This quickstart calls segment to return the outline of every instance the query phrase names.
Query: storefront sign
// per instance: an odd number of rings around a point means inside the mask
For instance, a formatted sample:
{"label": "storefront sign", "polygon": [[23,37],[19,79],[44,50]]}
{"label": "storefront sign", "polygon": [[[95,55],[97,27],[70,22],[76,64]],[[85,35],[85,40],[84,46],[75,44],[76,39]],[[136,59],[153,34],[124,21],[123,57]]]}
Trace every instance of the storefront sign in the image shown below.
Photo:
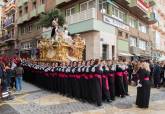
{"label": "storefront sign", "polygon": [[128,31],[129,31],[129,26],[119,21],[114,18],[104,15],[103,20],[105,23],[109,24],[122,29]]}

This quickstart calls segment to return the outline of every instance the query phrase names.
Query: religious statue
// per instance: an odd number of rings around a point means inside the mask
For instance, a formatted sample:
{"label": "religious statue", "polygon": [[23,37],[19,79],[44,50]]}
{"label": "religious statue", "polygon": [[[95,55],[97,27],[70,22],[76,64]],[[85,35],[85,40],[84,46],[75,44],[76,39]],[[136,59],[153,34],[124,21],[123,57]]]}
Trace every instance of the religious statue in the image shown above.
{"label": "religious statue", "polygon": [[54,20],[52,22],[52,28],[53,26],[51,34],[52,39],[54,39],[55,41],[56,37],[57,35],[58,37],[58,28],[59,30],[58,18],[54,18]]}
{"label": "religious statue", "polygon": [[[61,61],[76,60],[82,60],[83,51],[85,47],[85,41],[81,38],[79,34],[78,33],[74,39],[73,40],[71,36],[69,36],[69,33],[67,29],[67,27],[65,24],[63,27],[59,26],[58,22],[58,18],[55,18],[52,22],[53,29],[51,34],[52,40],[44,39],[41,40],[39,44],[40,54],[40,59],[43,60]],[[71,52],[73,53],[70,53]]]}

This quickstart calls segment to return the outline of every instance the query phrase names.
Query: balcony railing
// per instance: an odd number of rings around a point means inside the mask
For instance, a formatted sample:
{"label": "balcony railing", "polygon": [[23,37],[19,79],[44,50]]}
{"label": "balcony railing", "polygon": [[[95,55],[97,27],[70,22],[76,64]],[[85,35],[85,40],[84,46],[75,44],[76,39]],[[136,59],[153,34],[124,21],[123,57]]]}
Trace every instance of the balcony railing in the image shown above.
{"label": "balcony railing", "polygon": [[9,27],[9,26],[14,24],[15,22],[14,16],[12,16],[8,18],[4,21],[4,26],[3,24],[4,28]]}
{"label": "balcony railing", "polygon": [[7,35],[0,38],[0,43],[4,43],[8,41],[14,40],[15,39],[11,36]]}
{"label": "balcony railing", "polygon": [[130,2],[129,6],[132,10],[133,13],[136,13],[141,16],[146,15],[149,9],[149,5],[148,7],[149,4],[147,4],[144,2],[143,4],[142,0],[130,0]]}
{"label": "balcony railing", "polygon": [[157,22],[157,20],[155,16],[155,13],[153,11],[149,16],[149,21],[148,22],[149,24],[153,24]]}
{"label": "balcony railing", "polygon": [[66,19],[67,24],[72,24],[87,20],[97,18],[97,12],[95,8],[92,8],[87,10],[71,15],[72,16],[67,16]]}
{"label": "balcony railing", "polygon": [[131,46],[130,48],[130,52],[131,54],[135,54],[139,55],[140,53],[140,49],[137,47]]}

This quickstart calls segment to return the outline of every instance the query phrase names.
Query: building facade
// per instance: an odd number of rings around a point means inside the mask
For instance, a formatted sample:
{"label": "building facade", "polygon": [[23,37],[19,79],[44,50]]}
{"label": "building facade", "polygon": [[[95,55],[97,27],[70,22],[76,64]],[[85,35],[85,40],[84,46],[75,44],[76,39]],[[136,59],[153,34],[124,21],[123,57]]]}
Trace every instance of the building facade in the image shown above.
{"label": "building facade", "polygon": [[80,34],[84,38],[86,42],[86,59],[97,58],[107,59],[111,59],[121,57],[135,56],[135,57],[147,57],[147,58],[151,57],[151,43],[152,45],[150,34],[149,25],[156,23],[155,15],[152,9],[154,2],[151,0],[94,0],[69,0],[71,1],[63,0],[56,0],[56,4],[58,8],[60,8],[66,17],[66,21],[69,27],[69,31],[72,35],[76,34]]}
{"label": "building facade", "polygon": [[1,43],[0,47],[1,53],[1,55],[14,55],[15,53],[15,42],[16,44],[15,40],[16,26],[15,19],[16,9],[15,0],[6,0],[5,2],[4,0],[4,5],[2,10],[3,14],[2,19],[2,29],[3,27],[2,33],[2,37],[0,41]]}
{"label": "building facade", "polygon": [[2,1],[0,1],[0,37],[2,37],[2,8],[4,4],[4,2]]}
{"label": "building facade", "polygon": [[165,4],[165,1],[163,0],[155,0],[156,4],[154,7],[154,11],[156,15],[155,14],[157,21],[158,22],[151,26],[150,27],[152,31],[152,37],[153,35],[152,39],[153,43],[152,48],[152,58],[157,60],[159,57],[164,56],[165,56],[165,6],[164,8]]}
{"label": "building facade", "polygon": [[42,38],[42,35],[45,31],[42,26],[36,24],[40,17],[40,14],[43,13],[47,12],[55,7],[55,0],[17,0],[17,33],[16,37],[18,42],[17,43],[17,48],[21,57],[31,57],[36,56],[37,50],[37,45],[40,38]]}

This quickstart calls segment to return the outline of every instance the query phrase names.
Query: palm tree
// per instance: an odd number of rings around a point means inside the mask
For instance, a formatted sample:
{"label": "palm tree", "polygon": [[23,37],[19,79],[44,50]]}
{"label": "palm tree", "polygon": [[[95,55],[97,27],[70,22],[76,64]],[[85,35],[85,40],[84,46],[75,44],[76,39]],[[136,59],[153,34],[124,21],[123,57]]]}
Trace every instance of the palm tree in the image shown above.
{"label": "palm tree", "polygon": [[55,19],[53,18],[58,18],[59,26],[63,26],[65,23],[65,19],[63,14],[62,16],[62,12],[61,14],[60,10],[56,9],[51,11],[40,15],[40,19],[38,23],[36,24],[41,25],[42,25],[42,26],[47,28],[52,26],[52,21]]}

